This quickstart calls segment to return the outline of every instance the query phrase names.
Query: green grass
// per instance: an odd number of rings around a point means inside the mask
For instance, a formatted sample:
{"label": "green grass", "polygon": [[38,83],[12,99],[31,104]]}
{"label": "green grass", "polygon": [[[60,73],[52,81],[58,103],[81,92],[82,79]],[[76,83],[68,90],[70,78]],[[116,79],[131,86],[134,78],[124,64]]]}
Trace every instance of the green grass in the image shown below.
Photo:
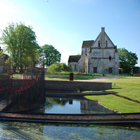
{"label": "green grass", "polygon": [[23,75],[24,74],[13,74],[13,79],[22,79]]}
{"label": "green grass", "polygon": [[45,80],[53,80],[57,81],[55,80],[64,81],[69,81],[69,79],[68,78],[64,78],[60,77],[62,78],[56,77],[46,77],[45,75]]}
{"label": "green grass", "polygon": [[[86,96],[86,98],[94,100],[99,100],[101,104],[113,110],[115,110],[123,113],[127,113],[140,112],[140,103],[135,102],[124,98],[113,95],[103,95],[95,96],[91,95],[93,96]],[[107,82],[112,82],[113,88],[114,89],[109,90],[105,90],[108,91],[112,91],[117,92],[117,94],[122,96],[127,97],[133,100],[136,100],[140,102],[140,78],[125,78],[121,79],[118,79],[110,81]]]}
{"label": "green grass", "polygon": [[[95,74],[89,73],[83,73],[77,72],[73,72],[74,75],[78,75],[89,76],[93,76],[91,75],[96,76],[103,76],[103,74],[99,74],[93,73]],[[113,77],[111,76],[115,77],[113,76],[118,77],[127,77],[125,76],[129,77],[128,76],[132,77],[134,75],[130,74],[123,74],[115,75],[109,74],[105,74],[105,76],[109,76]],[[59,75],[59,72],[56,72],[52,74],[53,73],[46,72],[45,75]],[[68,75],[72,72],[60,72],[60,75]]]}
{"label": "green grass", "polygon": [[1,73],[0,74],[0,78],[9,78],[11,76],[9,74]]}
{"label": "green grass", "polygon": [[[52,76],[45,76],[45,80],[58,80],[65,81],[69,81],[69,75],[60,75],[60,78],[59,75],[54,75]],[[91,76],[84,76],[78,75],[74,75],[74,79],[72,80],[86,80],[95,79]]]}

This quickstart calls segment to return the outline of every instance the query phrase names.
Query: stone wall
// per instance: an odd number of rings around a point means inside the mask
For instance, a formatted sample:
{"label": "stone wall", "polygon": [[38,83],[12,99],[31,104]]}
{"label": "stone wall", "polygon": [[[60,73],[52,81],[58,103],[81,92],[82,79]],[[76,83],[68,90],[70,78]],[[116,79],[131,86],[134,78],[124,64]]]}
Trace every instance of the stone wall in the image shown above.
{"label": "stone wall", "polygon": [[69,66],[71,67],[73,72],[78,72],[78,62],[69,62]]}
{"label": "stone wall", "polygon": [[87,82],[71,81],[54,81],[48,80],[46,81],[45,82],[45,88],[46,90],[65,91],[71,91],[75,92],[80,91],[84,91],[91,90],[96,91],[110,89],[112,88],[112,83],[108,83],[92,82]]}

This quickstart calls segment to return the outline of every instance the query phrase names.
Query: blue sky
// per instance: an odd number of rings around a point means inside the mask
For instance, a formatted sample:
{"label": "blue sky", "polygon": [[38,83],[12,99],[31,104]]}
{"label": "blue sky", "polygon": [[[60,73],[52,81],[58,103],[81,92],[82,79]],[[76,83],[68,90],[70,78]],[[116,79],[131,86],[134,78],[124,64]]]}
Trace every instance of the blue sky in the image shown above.
{"label": "blue sky", "polygon": [[140,0],[0,0],[0,18],[1,16],[0,25],[0,30],[9,25],[7,23],[16,22],[24,22],[26,26],[31,25],[36,34],[38,43],[40,45],[48,44],[52,45],[62,54],[61,61],[67,63],[69,55],[75,55],[81,52],[81,48],[83,40],[95,40],[101,30],[101,27],[105,27],[105,31],[108,35],[114,44],[119,48],[125,48],[129,51],[136,53],[139,59],[137,66],[140,66]]}

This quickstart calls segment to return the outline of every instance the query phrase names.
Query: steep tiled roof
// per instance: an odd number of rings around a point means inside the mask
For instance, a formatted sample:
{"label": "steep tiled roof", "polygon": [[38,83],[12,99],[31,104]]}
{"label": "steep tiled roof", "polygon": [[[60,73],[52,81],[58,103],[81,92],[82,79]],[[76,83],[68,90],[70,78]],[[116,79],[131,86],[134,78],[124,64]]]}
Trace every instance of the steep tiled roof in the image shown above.
{"label": "steep tiled roof", "polygon": [[70,57],[69,55],[69,59],[68,62],[78,62],[81,57],[81,55],[71,55]]}
{"label": "steep tiled roof", "polygon": [[94,42],[94,40],[91,40],[87,41],[83,41],[82,48],[89,48]]}

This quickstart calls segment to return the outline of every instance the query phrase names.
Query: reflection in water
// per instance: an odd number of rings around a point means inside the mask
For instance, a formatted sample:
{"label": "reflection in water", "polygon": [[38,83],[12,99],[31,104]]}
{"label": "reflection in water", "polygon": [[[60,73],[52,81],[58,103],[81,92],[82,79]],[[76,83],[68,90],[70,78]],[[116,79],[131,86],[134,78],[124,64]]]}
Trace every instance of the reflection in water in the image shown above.
{"label": "reflection in water", "polygon": [[[0,122],[0,139],[18,139],[23,140],[27,139],[32,140],[42,140],[40,139],[47,140],[45,139],[50,140],[48,139],[55,140],[61,140],[70,139],[74,140],[81,139],[100,139],[104,140],[119,139],[128,140],[132,139],[139,140],[140,136],[140,129],[139,125],[138,127],[130,125],[121,126],[105,125],[93,125],[89,124],[83,125],[77,124],[79,125],[73,124],[65,124],[55,123],[51,124],[43,123],[38,123],[18,122]],[[106,109],[99,105],[96,101],[92,101],[81,98],[82,99],[76,99],[66,98],[68,99],[60,98],[46,98],[46,103],[45,107],[41,108],[36,112],[63,113],[71,113],[75,114],[92,113],[110,113],[110,110]]]}
{"label": "reflection in water", "polygon": [[71,139],[75,140],[80,139],[101,139],[105,140],[115,139],[119,139],[128,140],[132,139],[139,140],[140,136],[140,129],[139,127],[127,126],[114,126],[104,125],[106,126],[100,125],[70,125],[52,124],[32,123],[12,122],[1,122],[0,125],[0,139],[18,139],[22,140],[24,139],[39,140],[43,139],[43,140],[47,139],[56,140],[61,139],[59,140]]}
{"label": "reflection in water", "polygon": [[114,111],[110,110],[99,104],[98,105],[98,101],[85,100],[81,100],[80,102],[81,110],[82,114],[87,114],[102,113],[114,113]]}
{"label": "reflection in water", "polygon": [[46,105],[44,107],[45,112],[43,113],[54,113],[71,114],[94,114],[101,113],[99,114],[108,113],[114,113],[114,111],[110,110],[99,104],[98,103],[97,101],[94,101],[83,98],[78,99],[64,98],[46,98]]}

